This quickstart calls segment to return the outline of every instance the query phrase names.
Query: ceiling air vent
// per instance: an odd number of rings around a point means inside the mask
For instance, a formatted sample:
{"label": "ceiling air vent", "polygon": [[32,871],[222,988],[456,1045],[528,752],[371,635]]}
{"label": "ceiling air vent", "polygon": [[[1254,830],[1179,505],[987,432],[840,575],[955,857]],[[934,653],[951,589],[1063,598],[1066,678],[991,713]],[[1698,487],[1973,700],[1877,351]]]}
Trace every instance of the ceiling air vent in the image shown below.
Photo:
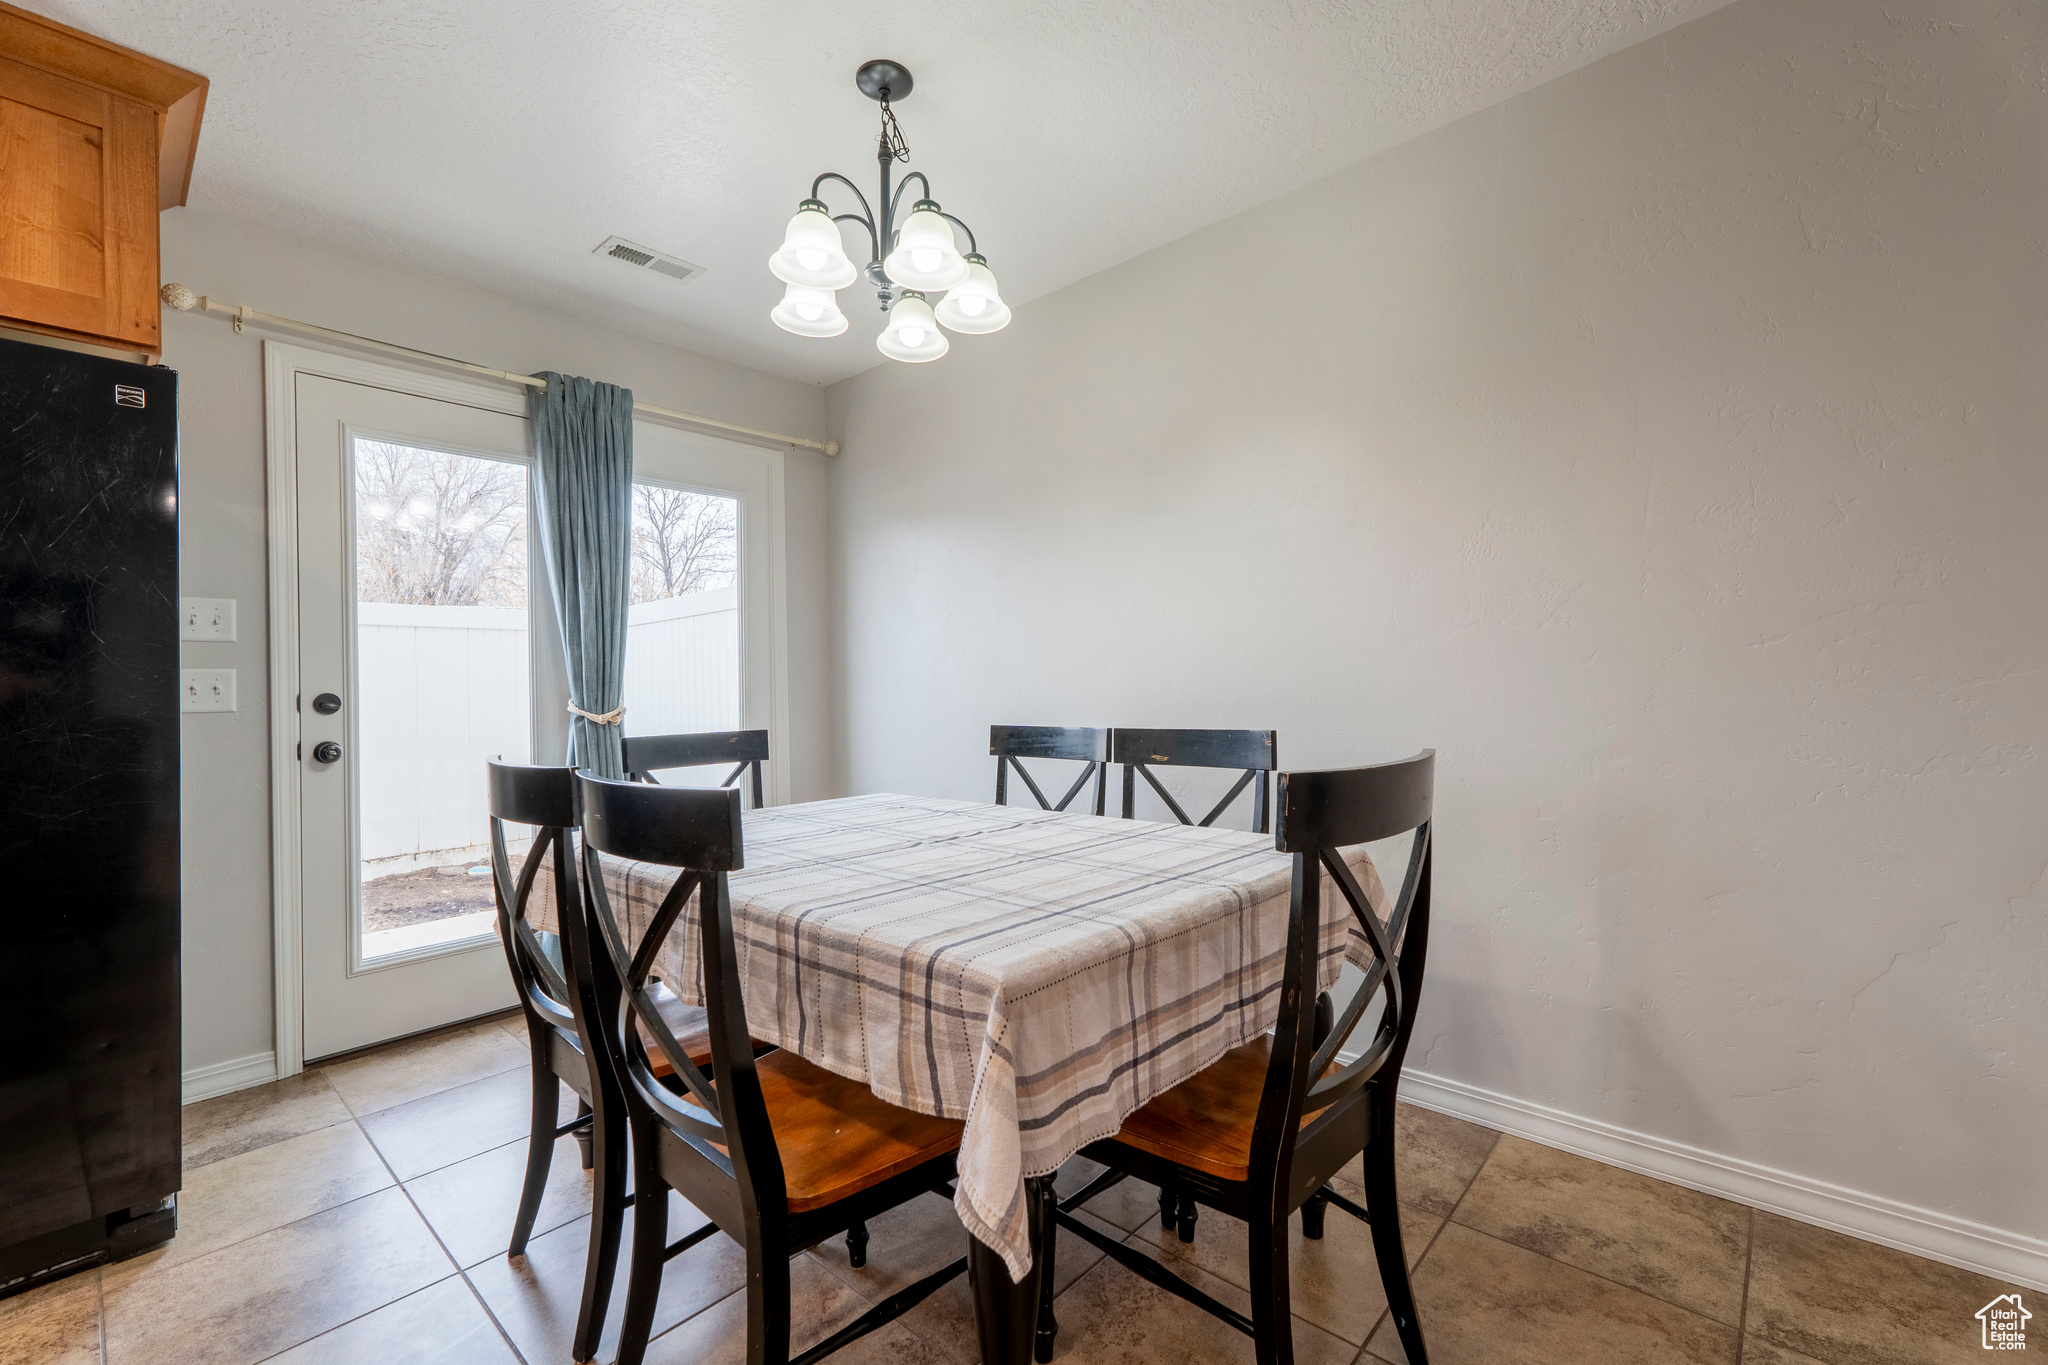
{"label": "ceiling air vent", "polygon": [[688,282],[704,272],[705,268],[614,236],[609,238],[594,249],[595,253],[634,267],[659,273],[679,282]]}

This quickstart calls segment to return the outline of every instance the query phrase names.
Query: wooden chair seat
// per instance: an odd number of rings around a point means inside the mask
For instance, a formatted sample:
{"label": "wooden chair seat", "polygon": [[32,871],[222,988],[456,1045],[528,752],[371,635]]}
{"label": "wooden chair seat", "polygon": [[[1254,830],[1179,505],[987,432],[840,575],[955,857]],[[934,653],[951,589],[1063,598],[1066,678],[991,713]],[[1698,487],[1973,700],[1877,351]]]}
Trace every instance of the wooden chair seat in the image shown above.
{"label": "wooden chair seat", "polygon": [[[763,1098],[783,1164],[788,1210],[797,1214],[836,1203],[958,1149],[963,1129],[962,1122],[920,1114],[881,1101],[865,1084],[836,1075],[788,1051],[780,1050],[757,1057],[755,1064]],[[683,1103],[697,1107],[686,1095]]]}
{"label": "wooden chair seat", "polygon": [[[1191,1078],[1161,1094],[1127,1117],[1113,1140],[1149,1154],[1225,1180],[1242,1181],[1250,1179],[1252,1134],[1270,1063],[1271,1039],[1270,1035],[1234,1049]],[[1304,1126],[1316,1115],[1307,1112],[1300,1120]]]}

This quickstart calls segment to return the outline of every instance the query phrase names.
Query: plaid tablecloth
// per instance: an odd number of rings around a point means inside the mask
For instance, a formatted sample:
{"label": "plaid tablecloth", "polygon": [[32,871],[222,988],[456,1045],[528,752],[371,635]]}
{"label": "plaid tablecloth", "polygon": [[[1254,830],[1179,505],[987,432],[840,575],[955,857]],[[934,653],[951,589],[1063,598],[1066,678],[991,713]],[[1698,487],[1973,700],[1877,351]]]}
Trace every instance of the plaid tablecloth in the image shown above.
{"label": "plaid tablecloth", "polygon": [[[1270,1028],[1277,1016],[1292,861],[1274,850],[1272,836],[896,795],[872,795],[747,812],[743,870],[731,875],[736,935],[751,1032],[915,1111],[965,1120],[955,1207],[971,1233],[1002,1253],[1016,1279],[1031,1266],[1023,1179],[1052,1172],[1087,1144],[1115,1133],[1129,1112]],[[607,858],[607,889],[631,939],[643,931],[676,875],[668,868]],[[1333,985],[1345,958],[1368,966],[1372,951],[1326,874],[1321,986]],[[673,929],[657,970],[685,1002],[702,1003],[695,904]],[[1388,901],[1372,862],[1360,848],[1346,858],[1383,920]],[[532,900],[537,923],[552,911],[552,882],[543,870]]]}

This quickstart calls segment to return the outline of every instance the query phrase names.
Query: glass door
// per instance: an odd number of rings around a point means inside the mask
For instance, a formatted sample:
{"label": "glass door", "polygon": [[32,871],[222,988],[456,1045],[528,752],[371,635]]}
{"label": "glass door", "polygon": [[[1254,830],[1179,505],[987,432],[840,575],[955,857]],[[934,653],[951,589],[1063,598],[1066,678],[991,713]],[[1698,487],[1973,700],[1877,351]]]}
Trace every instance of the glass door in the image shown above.
{"label": "glass door", "polygon": [[495,928],[483,776],[486,758],[533,761],[537,667],[560,659],[533,544],[526,422],[511,415],[303,374],[297,381],[299,520],[302,915],[306,1056],[319,1057],[511,1006],[516,1002]]}
{"label": "glass door", "polygon": [[[303,1056],[310,1060],[513,1006],[516,1001],[494,925],[483,776],[486,758],[559,765],[567,750],[566,682],[558,628],[534,536],[527,424],[520,415],[303,372],[294,379],[298,540],[298,768]],[[780,453],[637,422],[632,581],[624,700],[627,735],[769,729],[768,800],[787,790],[781,730]],[[724,769],[663,772],[664,783],[716,784]]]}
{"label": "glass door", "polygon": [[357,434],[350,439],[355,503],[355,677],[357,704],[356,816],[360,891],[355,960],[358,967],[495,938],[488,823],[479,775],[486,756],[527,763],[531,752],[529,490],[527,465],[500,457],[453,452]]}

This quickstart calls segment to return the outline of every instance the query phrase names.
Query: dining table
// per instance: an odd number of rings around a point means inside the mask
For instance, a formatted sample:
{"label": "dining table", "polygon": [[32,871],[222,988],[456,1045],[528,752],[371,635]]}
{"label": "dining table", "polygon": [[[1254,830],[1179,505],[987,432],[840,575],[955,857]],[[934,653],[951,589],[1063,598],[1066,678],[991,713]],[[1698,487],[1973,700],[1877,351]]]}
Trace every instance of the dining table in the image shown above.
{"label": "dining table", "polygon": [[[887,1103],[964,1122],[953,1205],[969,1235],[970,1274],[985,1362],[1020,1365],[1030,1357],[1046,1226],[1039,1186],[1089,1144],[1116,1134],[1128,1114],[1271,1028],[1278,1014],[1294,861],[1271,835],[899,794],[875,794],[757,809],[743,814],[743,866],[729,876],[735,940],[752,1036],[865,1085]],[[673,868],[601,856],[606,888],[628,941],[638,941],[679,873]],[[1373,951],[1341,895],[1327,888],[1319,944],[1319,990],[1334,986],[1345,962],[1368,968]],[[699,927],[693,902],[660,948],[655,971],[685,1003],[702,1004]],[[1343,855],[1377,914],[1385,921],[1389,898],[1363,846]],[[537,928],[555,903],[551,886],[534,886]]]}

